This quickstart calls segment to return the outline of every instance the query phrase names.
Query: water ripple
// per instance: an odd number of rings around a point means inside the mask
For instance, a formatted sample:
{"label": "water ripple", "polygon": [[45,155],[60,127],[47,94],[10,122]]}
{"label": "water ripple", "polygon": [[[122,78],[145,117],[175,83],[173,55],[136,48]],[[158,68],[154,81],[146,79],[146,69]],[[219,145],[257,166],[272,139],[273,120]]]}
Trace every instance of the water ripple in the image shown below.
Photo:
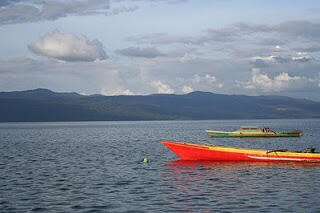
{"label": "water ripple", "polygon": [[[0,145],[0,212],[196,212],[319,212],[320,168],[315,166],[296,166],[288,164],[281,165],[253,163],[182,162],[160,143],[160,139],[167,139],[246,147],[275,149],[279,148],[300,149],[312,146],[320,150],[318,139],[320,135],[320,120],[262,120],[240,121],[182,121],[106,122],[36,123],[0,124],[0,136],[5,136]],[[209,139],[203,131],[208,128],[223,129],[232,129],[244,123],[251,125],[266,125],[281,129],[305,129],[305,135],[299,139],[272,139],[268,140],[256,139]],[[143,157],[148,157],[151,161],[146,164],[142,163]]]}

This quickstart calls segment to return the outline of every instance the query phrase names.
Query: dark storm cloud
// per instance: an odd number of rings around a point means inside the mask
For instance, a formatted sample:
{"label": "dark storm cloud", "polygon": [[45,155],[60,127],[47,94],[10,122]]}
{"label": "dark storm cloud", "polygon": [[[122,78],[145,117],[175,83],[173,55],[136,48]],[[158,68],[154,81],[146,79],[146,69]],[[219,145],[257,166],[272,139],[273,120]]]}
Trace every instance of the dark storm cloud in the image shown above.
{"label": "dark storm cloud", "polygon": [[0,10],[0,25],[5,24],[10,24],[27,22],[31,22],[39,20],[41,15],[40,11],[36,8],[32,6],[28,5],[16,5],[14,6],[10,6],[5,9]]}
{"label": "dark storm cloud", "polygon": [[0,24],[8,24],[30,22],[38,21],[43,20],[53,20],[70,15],[83,15],[105,13],[109,8],[109,0],[102,0],[68,1],[46,0],[39,1],[37,0],[23,0],[19,1],[6,1],[1,3],[4,7],[0,8]]}
{"label": "dark storm cloud", "polygon": [[290,58],[291,57],[277,56],[272,56],[272,59],[277,63],[287,63],[291,61],[289,60],[293,58],[292,57]]}
{"label": "dark storm cloud", "polygon": [[171,36],[167,34],[163,33],[154,33],[156,34],[144,35],[140,36],[136,36],[128,37],[127,40],[131,42],[134,42],[140,44],[146,43],[153,44],[166,44],[177,43],[181,43],[183,38],[181,37],[175,36]]}
{"label": "dark storm cloud", "polygon": [[263,24],[258,24],[238,23],[233,26],[239,31],[245,33],[264,33],[262,32],[266,33],[271,32],[283,34],[294,37],[299,37],[312,39],[319,40],[320,32],[320,23],[318,22],[314,22],[306,20],[297,20],[293,21],[289,21],[278,24],[273,25]]}
{"label": "dark storm cloud", "polygon": [[275,31],[294,36],[296,36],[313,39],[318,40],[320,39],[320,23],[316,22],[306,21],[302,20],[299,20],[295,21],[290,21],[282,23],[278,25],[275,25],[273,28]]}
{"label": "dark storm cloud", "polygon": [[212,41],[217,41],[226,42],[233,41],[237,39],[238,35],[239,32],[234,28],[224,28],[220,29],[210,29],[205,32],[207,33],[203,38],[203,40],[206,40],[207,42]]}
{"label": "dark storm cloud", "polygon": [[265,32],[268,32],[272,31],[272,27],[270,25],[264,24],[251,24],[249,23],[239,22],[234,24],[233,23],[232,28],[239,32],[246,33]]}
{"label": "dark storm cloud", "polygon": [[0,7],[7,6],[11,4],[16,3],[21,1],[23,0],[1,0],[0,3]]}
{"label": "dark storm cloud", "polygon": [[160,52],[160,51],[155,48],[151,47],[144,48],[134,47],[128,47],[128,48],[117,50],[116,52],[122,55],[132,57],[152,58],[155,58],[160,56],[164,56],[164,54]]}
{"label": "dark storm cloud", "polygon": [[189,1],[187,0],[111,0],[111,2],[116,2],[114,3],[123,2],[142,2],[157,3],[163,3],[161,2],[172,4],[185,3]]}
{"label": "dark storm cloud", "polygon": [[117,15],[121,13],[124,13],[133,12],[139,9],[139,7],[137,6],[127,7],[124,6],[120,7],[114,8],[109,12],[106,14],[113,15]]}
{"label": "dark storm cloud", "polygon": [[261,68],[265,68],[269,66],[269,64],[265,61],[262,59],[256,59],[251,63],[255,66],[253,67]]}
{"label": "dark storm cloud", "polygon": [[291,58],[292,60],[293,61],[303,63],[308,62],[312,60],[313,60],[313,58],[307,55],[297,55],[299,56],[295,56]]}
{"label": "dark storm cloud", "polygon": [[210,29],[203,31],[205,32],[198,36],[174,36],[162,33],[141,36],[131,37],[127,38],[128,41],[132,41],[138,43],[161,44],[167,44],[180,43],[194,45],[201,45],[212,42],[230,42],[240,38],[238,37],[237,36],[237,32],[232,28],[224,28],[222,29]]}
{"label": "dark storm cloud", "polygon": [[305,47],[301,46],[299,47],[293,48],[293,50],[301,52],[320,52],[320,46],[319,44],[315,44],[313,45],[306,45]]}
{"label": "dark storm cloud", "polygon": [[320,40],[320,22],[314,22],[302,20],[295,21],[289,21],[274,25],[262,24],[238,23],[234,24],[228,27],[217,29],[206,29],[204,32],[197,36],[174,36],[160,33],[158,34],[153,34],[145,36],[129,37],[128,40],[138,43],[163,44],[182,43],[187,44],[200,45],[213,42],[229,42],[240,41],[254,38],[255,42],[267,45],[280,45],[297,38],[318,41]]}
{"label": "dark storm cloud", "polygon": [[275,48],[267,47],[263,47],[255,46],[253,47],[249,47],[243,48],[237,47],[232,49],[232,56],[248,58],[257,56],[264,57],[272,55],[274,55],[277,53],[281,52],[281,51]]}
{"label": "dark storm cloud", "polygon": [[252,62],[254,65],[254,67],[256,67],[260,68],[267,67],[271,64],[277,63],[280,64],[288,63],[294,60],[290,57],[276,56],[268,56],[270,57],[261,58],[257,58]]}
{"label": "dark storm cloud", "polygon": [[[120,5],[110,9],[110,0],[70,0],[66,1],[52,0],[0,0],[0,25],[40,21],[43,20],[55,20],[59,18],[64,17],[71,15],[89,15],[96,14],[113,15],[117,15],[121,13],[131,12],[135,11],[139,9],[137,5],[131,6]],[[112,3],[131,2],[138,2],[161,3],[175,4],[188,2],[185,0],[112,0]]]}
{"label": "dark storm cloud", "polygon": [[98,13],[98,10],[109,9],[109,1],[107,0],[89,0],[85,1],[69,1],[65,2],[55,1],[46,1],[43,6],[42,13],[42,17],[45,19],[56,19],[60,17],[64,17],[68,15],[84,15],[94,13]]}
{"label": "dark storm cloud", "polygon": [[291,56],[281,56],[279,55],[275,56],[259,57],[255,57],[251,63],[255,66],[253,67],[263,68],[271,66],[269,65],[279,64],[298,63],[303,63],[312,61],[313,59],[312,57],[304,53],[298,53],[298,54]]}
{"label": "dark storm cloud", "polygon": [[257,41],[257,44],[265,45],[270,46],[284,45],[284,44],[288,43],[288,39],[282,38],[267,37],[265,38],[260,39],[262,40]]}

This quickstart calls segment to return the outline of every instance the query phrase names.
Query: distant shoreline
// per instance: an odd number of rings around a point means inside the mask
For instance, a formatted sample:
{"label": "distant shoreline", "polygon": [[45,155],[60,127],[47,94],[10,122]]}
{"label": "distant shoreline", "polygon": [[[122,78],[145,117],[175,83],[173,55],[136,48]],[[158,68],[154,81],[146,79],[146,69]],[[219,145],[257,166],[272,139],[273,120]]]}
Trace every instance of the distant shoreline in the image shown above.
{"label": "distant shoreline", "polygon": [[302,99],[298,99],[282,96],[256,96],[234,95],[225,95],[199,91],[181,95],[164,94],[140,96],[85,96],[74,93],[58,93],[45,89],[36,89],[34,90],[10,92],[0,92],[0,122],[66,122],[107,121],[162,121],[171,120],[175,121],[194,120],[245,120],[268,119],[315,119],[320,118],[320,102],[318,102]]}
{"label": "distant shoreline", "polygon": [[265,118],[257,119],[221,119],[195,120],[88,120],[78,121],[80,120],[74,121],[70,120],[66,121],[13,121],[5,122],[1,121],[0,124],[2,124],[9,123],[7,124],[14,123],[63,123],[67,122],[72,123],[93,122],[154,122],[152,121],[157,122],[157,121],[162,122],[160,121],[168,122],[172,121],[172,122],[176,121],[180,122],[179,121],[183,122],[183,121],[187,122],[188,121],[192,122],[197,121],[240,121],[247,120],[252,121],[257,120],[315,120],[320,119],[320,117],[316,118],[269,118],[263,119]]}

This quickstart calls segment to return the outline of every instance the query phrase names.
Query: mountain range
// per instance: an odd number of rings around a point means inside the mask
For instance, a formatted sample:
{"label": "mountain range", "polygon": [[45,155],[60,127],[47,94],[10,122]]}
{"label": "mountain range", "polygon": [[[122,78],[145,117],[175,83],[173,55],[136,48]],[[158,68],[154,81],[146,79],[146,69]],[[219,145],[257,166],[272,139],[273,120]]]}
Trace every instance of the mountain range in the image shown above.
{"label": "mountain range", "polygon": [[34,90],[7,92],[0,92],[0,122],[24,122],[47,121],[104,121],[127,120],[194,120],[217,119],[263,119],[286,118],[320,118],[320,102],[317,102],[305,99],[298,99],[282,96],[260,96],[230,95],[218,94],[207,92],[193,92],[181,95],[171,94],[164,94],[125,96],[111,96],[93,95],[87,96],[74,93],[59,93],[44,89],[36,89]]}

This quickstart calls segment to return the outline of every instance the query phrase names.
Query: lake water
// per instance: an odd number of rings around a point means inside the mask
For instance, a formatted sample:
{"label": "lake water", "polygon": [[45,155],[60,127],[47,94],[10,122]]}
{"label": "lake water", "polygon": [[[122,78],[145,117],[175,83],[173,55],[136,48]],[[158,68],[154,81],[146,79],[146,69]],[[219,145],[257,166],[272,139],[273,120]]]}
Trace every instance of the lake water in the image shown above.
{"label": "lake water", "polygon": [[[179,161],[175,155],[160,143],[161,139],[254,148],[303,150],[308,147],[314,147],[320,151],[320,119],[308,120],[223,120],[215,121],[152,121],[130,122],[78,122],[36,123],[0,123],[0,212],[26,212],[30,211],[45,212],[320,212],[320,166],[307,166],[287,164],[229,163],[187,163]],[[214,139],[206,137],[205,129],[234,130],[241,125],[251,125],[268,126],[276,130],[302,129],[305,134],[300,138],[222,138]],[[146,164],[142,163],[143,157],[148,157],[150,162]]]}

